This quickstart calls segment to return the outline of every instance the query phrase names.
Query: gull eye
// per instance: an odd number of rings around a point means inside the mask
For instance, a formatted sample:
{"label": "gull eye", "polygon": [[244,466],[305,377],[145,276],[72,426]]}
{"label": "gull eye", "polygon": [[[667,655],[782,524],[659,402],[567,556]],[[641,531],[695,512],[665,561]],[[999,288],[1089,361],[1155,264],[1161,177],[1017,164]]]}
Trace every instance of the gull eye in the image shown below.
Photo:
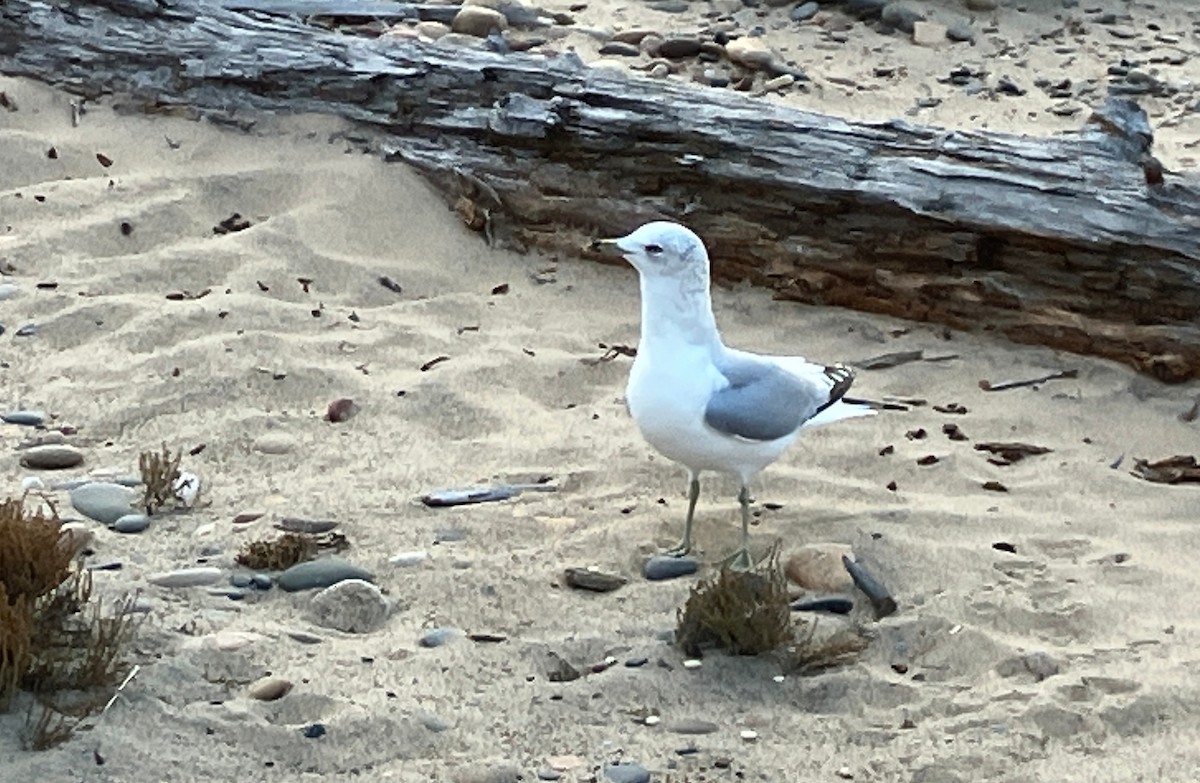
{"label": "gull eye", "polygon": [[651,255],[658,255],[662,253],[663,249],[660,245],[654,244],[647,244],[644,248],[647,253]]}

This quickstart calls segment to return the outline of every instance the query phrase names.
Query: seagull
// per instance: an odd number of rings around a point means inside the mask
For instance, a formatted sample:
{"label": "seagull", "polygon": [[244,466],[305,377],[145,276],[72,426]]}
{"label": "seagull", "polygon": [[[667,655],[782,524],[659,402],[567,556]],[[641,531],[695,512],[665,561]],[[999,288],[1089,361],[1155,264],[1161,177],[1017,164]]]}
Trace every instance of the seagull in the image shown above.
{"label": "seagull", "polygon": [[688,479],[688,507],[681,542],[662,554],[674,557],[686,556],[693,547],[692,526],[703,471],[731,474],[740,481],[741,546],[725,561],[732,570],[750,570],[755,564],[749,552],[749,482],[789,448],[803,429],[844,419],[875,414],[870,407],[843,401],[855,377],[849,366],[812,363],[801,357],[757,354],[725,346],[717,327],[711,304],[709,258],[703,241],[687,227],[667,220],[646,223],[623,238],[600,240],[595,245],[613,247],[639,272],[641,300],[641,337],[625,391],[628,408],[644,439],[659,453],[686,468]]}

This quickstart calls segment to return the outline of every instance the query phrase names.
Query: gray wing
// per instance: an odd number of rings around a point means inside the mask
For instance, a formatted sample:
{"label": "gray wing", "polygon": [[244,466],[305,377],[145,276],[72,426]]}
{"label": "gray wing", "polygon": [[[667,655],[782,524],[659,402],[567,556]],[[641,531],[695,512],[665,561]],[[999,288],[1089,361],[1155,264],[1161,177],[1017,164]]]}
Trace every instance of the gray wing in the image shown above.
{"label": "gray wing", "polygon": [[725,434],[756,441],[771,441],[791,434],[805,422],[841,398],[849,389],[853,379],[853,372],[841,365],[824,368],[828,384],[808,382],[786,371],[770,361],[725,355],[718,368],[729,382],[729,386],[713,394],[705,410],[705,423]]}

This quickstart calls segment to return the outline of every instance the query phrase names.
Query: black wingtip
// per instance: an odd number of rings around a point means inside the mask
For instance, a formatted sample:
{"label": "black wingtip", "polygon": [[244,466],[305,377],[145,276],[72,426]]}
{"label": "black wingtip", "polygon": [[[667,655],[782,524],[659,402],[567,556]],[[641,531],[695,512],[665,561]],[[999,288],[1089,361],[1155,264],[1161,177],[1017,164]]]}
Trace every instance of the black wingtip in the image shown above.
{"label": "black wingtip", "polygon": [[840,363],[824,367],[824,374],[835,383],[830,391],[828,400],[819,408],[818,412],[824,410],[838,401],[849,391],[855,378],[855,371],[848,366]]}

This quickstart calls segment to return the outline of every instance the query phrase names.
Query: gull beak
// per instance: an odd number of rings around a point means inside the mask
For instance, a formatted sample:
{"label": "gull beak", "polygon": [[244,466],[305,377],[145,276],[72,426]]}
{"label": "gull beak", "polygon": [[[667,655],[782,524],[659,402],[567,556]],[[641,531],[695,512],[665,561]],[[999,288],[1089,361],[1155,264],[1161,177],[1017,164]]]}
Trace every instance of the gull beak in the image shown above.
{"label": "gull beak", "polygon": [[621,247],[620,243],[623,238],[609,238],[607,239],[598,239],[593,241],[590,246],[590,250],[594,252],[598,252],[612,258],[621,258],[626,251]]}

